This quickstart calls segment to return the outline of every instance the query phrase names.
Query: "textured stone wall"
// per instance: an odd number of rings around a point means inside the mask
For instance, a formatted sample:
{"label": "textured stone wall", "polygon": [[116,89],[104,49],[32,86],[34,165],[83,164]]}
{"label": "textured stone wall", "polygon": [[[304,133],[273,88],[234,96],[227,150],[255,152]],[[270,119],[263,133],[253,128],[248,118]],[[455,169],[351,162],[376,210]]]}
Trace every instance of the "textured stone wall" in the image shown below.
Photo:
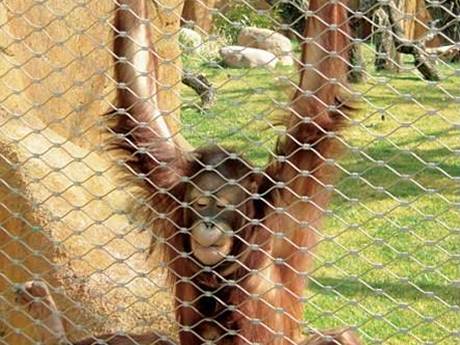
{"label": "textured stone wall", "polygon": [[[112,0],[88,0],[75,2],[71,0],[50,0],[39,2],[32,0],[6,0],[0,3],[0,20],[3,25],[0,30],[0,48],[4,48],[0,53],[0,70],[7,71],[8,87],[0,91],[1,99],[7,98],[7,102],[1,102],[8,110],[38,117],[50,128],[82,147],[91,148],[95,142],[100,142],[103,129],[100,123],[101,115],[109,109],[115,85],[112,79],[112,60],[110,52],[112,45],[110,24],[112,20],[114,4]],[[155,28],[154,33],[155,46],[160,57],[159,80],[161,87],[159,95],[161,109],[168,115],[168,121],[178,128],[180,103],[179,91],[181,75],[180,68],[180,51],[177,43],[176,34],[180,25],[180,14],[182,10],[182,0],[162,0],[151,3],[150,11]]]}
{"label": "textured stone wall", "polygon": [[[111,31],[114,4],[112,0],[51,0],[45,1],[23,0],[5,0],[0,3],[0,164],[0,343],[20,345],[37,343],[36,327],[26,313],[14,309],[14,285],[36,278],[44,279],[50,286],[59,308],[64,313],[66,330],[72,339],[113,330],[140,332],[159,330],[175,336],[170,294],[159,271],[150,272],[153,266],[146,261],[146,250],[149,244],[149,233],[139,231],[123,212],[137,198],[118,186],[119,173],[101,149],[103,127],[101,116],[110,106],[115,85],[112,78]],[[179,28],[183,2],[176,0],[150,2],[152,21],[156,27],[154,41],[160,59],[159,74],[159,99],[161,108],[174,128],[179,128],[180,100],[180,53],[175,35]]]}

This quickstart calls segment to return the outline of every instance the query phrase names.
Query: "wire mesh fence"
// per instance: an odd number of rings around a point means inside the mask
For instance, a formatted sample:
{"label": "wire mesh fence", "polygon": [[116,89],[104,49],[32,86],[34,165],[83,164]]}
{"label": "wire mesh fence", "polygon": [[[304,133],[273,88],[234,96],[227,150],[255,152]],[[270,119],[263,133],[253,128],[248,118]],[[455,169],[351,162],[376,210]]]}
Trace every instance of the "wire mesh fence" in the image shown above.
{"label": "wire mesh fence", "polygon": [[460,340],[460,39],[460,1],[427,0],[284,0],[198,0],[5,0],[0,3],[0,323],[0,344],[305,344],[458,344]]}

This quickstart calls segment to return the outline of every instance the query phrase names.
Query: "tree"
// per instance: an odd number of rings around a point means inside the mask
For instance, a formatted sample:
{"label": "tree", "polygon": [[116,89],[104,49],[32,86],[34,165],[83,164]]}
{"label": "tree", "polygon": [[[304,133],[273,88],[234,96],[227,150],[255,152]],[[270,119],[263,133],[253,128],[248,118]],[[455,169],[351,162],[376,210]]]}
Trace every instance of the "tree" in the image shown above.
{"label": "tree", "polygon": [[375,11],[382,9],[388,16],[388,29],[391,33],[395,48],[398,53],[412,55],[414,59],[414,64],[425,79],[433,81],[439,80],[439,76],[436,70],[429,60],[428,55],[425,49],[425,43],[430,37],[426,37],[420,40],[411,40],[407,38],[403,29],[398,19],[398,12],[396,4],[394,0],[391,0],[384,2],[377,0],[361,0],[360,9],[366,16],[370,17],[374,15]]}
{"label": "tree", "polygon": [[287,33],[291,38],[294,37],[298,39],[302,39],[305,26],[305,12],[307,11],[309,2],[308,0],[291,0],[287,2],[282,2],[278,0],[266,0],[279,14],[284,24],[288,25]]}

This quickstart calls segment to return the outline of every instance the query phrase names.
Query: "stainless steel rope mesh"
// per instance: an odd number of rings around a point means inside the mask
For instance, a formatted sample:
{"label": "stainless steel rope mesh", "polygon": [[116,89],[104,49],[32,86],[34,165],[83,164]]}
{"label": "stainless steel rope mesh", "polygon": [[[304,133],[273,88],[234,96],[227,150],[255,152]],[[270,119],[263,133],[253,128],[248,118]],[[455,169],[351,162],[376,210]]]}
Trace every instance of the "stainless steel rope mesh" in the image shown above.
{"label": "stainless steel rope mesh", "polygon": [[[459,344],[460,332],[460,1],[432,0],[272,0],[268,1],[232,0],[147,0],[145,14],[119,0],[4,0],[0,4],[0,344],[58,344],[93,337],[93,344],[111,344],[122,336],[136,344],[159,343],[136,335],[157,333],[179,344],[189,340],[209,344],[294,344],[326,334],[332,329],[353,331],[363,344]],[[299,115],[299,99],[316,98],[324,114],[339,114],[345,124],[329,130],[316,116]],[[125,30],[116,24],[117,11],[126,11],[138,30]],[[321,89],[332,85],[339,87],[351,109],[341,99],[330,101]],[[344,152],[338,156],[322,151],[321,140],[336,141]],[[323,165],[301,164],[294,159],[306,150]],[[326,10],[337,4],[346,7],[346,20],[335,24],[335,12]],[[207,247],[200,236],[215,226],[219,237]],[[114,46],[114,37],[135,48],[121,57]],[[318,139],[309,142],[294,128],[315,128]],[[216,157],[206,162],[206,154],[193,149],[214,144]],[[323,66],[336,63],[347,67],[345,73],[335,75]],[[231,160],[244,175],[236,177],[222,167]],[[347,50],[335,51],[332,37],[347,41]],[[310,234],[304,243],[289,232],[294,228]],[[114,139],[126,143],[128,154],[112,149]],[[306,37],[309,23],[315,21],[322,31]],[[336,169],[336,179],[323,179],[323,172]],[[131,76],[113,72],[124,63]],[[309,179],[315,187],[305,190],[298,186]],[[117,127],[111,123],[122,116],[129,119]],[[137,114],[147,108],[148,117],[140,118]],[[324,194],[331,194],[330,203],[322,201]],[[311,265],[298,263],[310,257]],[[299,290],[297,279],[307,283]],[[344,337],[334,343],[346,345]],[[284,290],[283,298],[272,297]]]}

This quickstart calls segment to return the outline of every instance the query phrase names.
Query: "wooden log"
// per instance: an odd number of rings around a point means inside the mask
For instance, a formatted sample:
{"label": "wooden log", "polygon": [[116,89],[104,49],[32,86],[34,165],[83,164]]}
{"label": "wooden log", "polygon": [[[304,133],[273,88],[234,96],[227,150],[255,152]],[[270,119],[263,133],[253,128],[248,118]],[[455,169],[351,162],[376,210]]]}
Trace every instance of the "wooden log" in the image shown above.
{"label": "wooden log", "polygon": [[446,61],[451,61],[456,60],[460,58],[460,49],[458,46],[454,45],[448,45],[446,46],[442,46],[434,48],[426,48],[426,52],[431,55],[435,55],[442,59]]}
{"label": "wooden log", "polygon": [[182,83],[183,83],[193,89],[201,99],[201,103],[200,108],[204,110],[209,109],[214,104],[215,98],[215,89],[211,83],[206,77],[206,76],[200,73],[195,73],[184,70],[182,77]]}

